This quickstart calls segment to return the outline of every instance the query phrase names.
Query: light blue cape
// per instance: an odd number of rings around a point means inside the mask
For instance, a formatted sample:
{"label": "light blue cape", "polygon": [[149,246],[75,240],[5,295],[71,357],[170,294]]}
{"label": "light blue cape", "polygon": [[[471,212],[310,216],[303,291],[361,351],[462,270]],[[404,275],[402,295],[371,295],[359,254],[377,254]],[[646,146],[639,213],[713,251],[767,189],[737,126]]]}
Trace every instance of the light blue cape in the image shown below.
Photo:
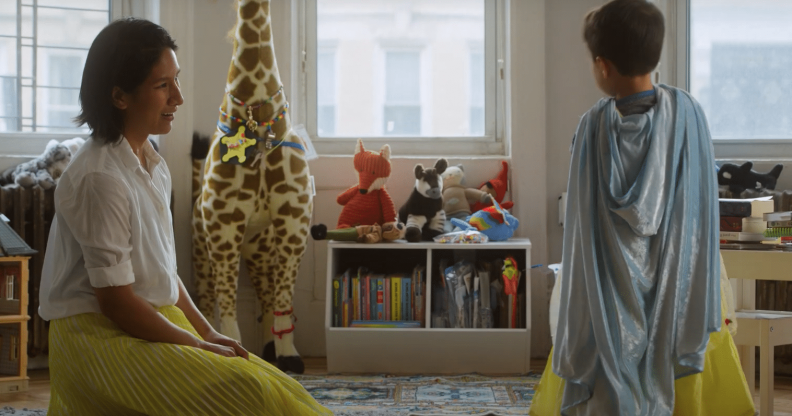
{"label": "light blue cape", "polygon": [[674,409],[674,379],[702,371],[709,333],[719,330],[721,321],[718,246],[718,193],[711,138],[703,111],[690,94],[672,87],[658,84],[656,91],[658,103],[646,113],[620,117],[613,99],[602,99],[581,118],[573,147],[568,187],[561,274],[561,303],[552,368],[556,374],[566,380],[562,404],[562,415],[671,416]]}

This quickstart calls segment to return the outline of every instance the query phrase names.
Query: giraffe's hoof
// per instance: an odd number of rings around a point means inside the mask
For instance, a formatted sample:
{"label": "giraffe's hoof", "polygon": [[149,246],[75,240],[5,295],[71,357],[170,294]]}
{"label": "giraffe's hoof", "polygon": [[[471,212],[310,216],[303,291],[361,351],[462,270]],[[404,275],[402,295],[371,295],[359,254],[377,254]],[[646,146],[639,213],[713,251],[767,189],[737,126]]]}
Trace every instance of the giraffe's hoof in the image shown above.
{"label": "giraffe's hoof", "polygon": [[323,224],[319,224],[311,227],[311,234],[314,240],[322,240],[326,239],[327,235],[327,228],[328,227]]}
{"label": "giraffe's hoof", "polygon": [[274,341],[269,341],[264,347],[262,357],[265,361],[272,363],[276,362],[276,355]]}
{"label": "giraffe's hoof", "polygon": [[304,364],[300,356],[299,355],[295,356],[277,356],[277,366],[281,371],[286,372],[290,372],[298,374],[304,374]]}

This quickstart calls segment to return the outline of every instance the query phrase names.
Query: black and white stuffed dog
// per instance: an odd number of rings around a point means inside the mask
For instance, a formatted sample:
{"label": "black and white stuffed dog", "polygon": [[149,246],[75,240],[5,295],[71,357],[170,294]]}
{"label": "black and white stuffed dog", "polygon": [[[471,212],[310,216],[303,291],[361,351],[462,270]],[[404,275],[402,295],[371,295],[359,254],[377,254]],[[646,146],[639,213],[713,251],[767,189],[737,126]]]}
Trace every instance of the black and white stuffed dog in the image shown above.
{"label": "black and white stuffed dog", "polygon": [[441,175],[447,167],[447,161],[442,158],[437,160],[433,168],[425,169],[420,163],[415,166],[414,173],[416,178],[415,187],[409,198],[399,211],[399,221],[406,224],[405,239],[409,242],[418,242],[424,240],[430,241],[436,236],[444,233],[445,215],[442,196],[443,184]]}

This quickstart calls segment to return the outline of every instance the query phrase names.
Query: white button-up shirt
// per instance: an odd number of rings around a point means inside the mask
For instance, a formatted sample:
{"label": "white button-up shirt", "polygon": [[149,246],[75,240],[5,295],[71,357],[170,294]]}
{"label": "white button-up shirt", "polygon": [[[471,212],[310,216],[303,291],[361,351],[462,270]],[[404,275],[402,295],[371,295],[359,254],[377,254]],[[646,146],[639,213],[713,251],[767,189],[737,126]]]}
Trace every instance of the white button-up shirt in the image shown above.
{"label": "white button-up shirt", "polygon": [[102,313],[93,288],[132,285],[133,292],[156,307],[175,304],[178,299],[179,291],[172,223],[169,205],[171,190],[171,177],[166,164],[147,140],[143,149],[149,170],[144,169],[125,138],[118,145],[106,144],[90,139],[80,148],[59,180],[54,196],[56,213],[51,228],[42,273],[39,314],[45,321],[90,312]]}

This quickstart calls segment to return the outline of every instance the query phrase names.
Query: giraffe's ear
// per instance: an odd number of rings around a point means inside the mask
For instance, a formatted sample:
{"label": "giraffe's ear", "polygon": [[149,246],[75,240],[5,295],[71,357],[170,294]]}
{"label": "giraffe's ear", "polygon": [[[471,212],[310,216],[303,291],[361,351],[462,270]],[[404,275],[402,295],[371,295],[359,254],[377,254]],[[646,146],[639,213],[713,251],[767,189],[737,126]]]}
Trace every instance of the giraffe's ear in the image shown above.
{"label": "giraffe's ear", "polygon": [[380,155],[386,160],[390,161],[391,151],[390,147],[388,144],[384,144],[386,145],[383,145],[380,151]]}
{"label": "giraffe's ear", "polygon": [[362,139],[358,139],[356,146],[355,153],[356,154],[366,151],[364,150]]}

